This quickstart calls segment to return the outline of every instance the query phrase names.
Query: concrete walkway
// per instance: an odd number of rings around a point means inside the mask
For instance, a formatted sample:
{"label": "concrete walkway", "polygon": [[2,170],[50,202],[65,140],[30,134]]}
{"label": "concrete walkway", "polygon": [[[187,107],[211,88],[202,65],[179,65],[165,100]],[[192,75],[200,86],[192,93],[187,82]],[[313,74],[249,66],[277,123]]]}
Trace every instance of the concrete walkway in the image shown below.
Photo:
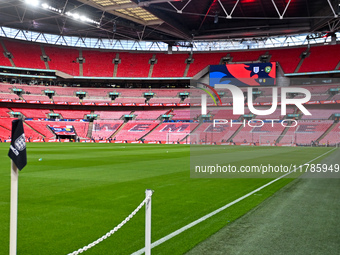
{"label": "concrete walkway", "polygon": [[[301,178],[295,180],[276,193],[276,194],[242,217],[224,228],[203,242],[187,253],[187,255],[202,254],[207,254],[211,255],[220,254],[264,255],[287,254],[297,255],[316,254],[328,255],[335,254],[340,254],[340,173],[338,173],[331,178],[319,175],[315,178]],[[338,149],[322,162],[329,164],[340,163],[340,150]]]}

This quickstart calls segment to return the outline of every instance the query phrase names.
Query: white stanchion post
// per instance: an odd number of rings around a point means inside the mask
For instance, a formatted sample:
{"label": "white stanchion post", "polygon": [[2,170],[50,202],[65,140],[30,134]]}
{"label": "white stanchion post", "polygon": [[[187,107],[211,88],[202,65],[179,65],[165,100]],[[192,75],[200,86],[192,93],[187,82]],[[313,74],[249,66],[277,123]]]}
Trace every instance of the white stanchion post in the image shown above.
{"label": "white stanchion post", "polygon": [[146,193],[146,197],[150,197],[146,203],[145,206],[146,211],[145,212],[145,255],[151,255],[151,196],[153,192],[152,190],[148,189],[147,189],[145,193]]}
{"label": "white stanchion post", "polygon": [[207,113],[207,95],[205,94],[201,94],[201,113],[202,115],[206,115]]}
{"label": "white stanchion post", "polygon": [[14,162],[12,160],[11,163],[11,190],[10,211],[10,255],[16,255],[17,251],[17,222],[18,202],[18,169]]}

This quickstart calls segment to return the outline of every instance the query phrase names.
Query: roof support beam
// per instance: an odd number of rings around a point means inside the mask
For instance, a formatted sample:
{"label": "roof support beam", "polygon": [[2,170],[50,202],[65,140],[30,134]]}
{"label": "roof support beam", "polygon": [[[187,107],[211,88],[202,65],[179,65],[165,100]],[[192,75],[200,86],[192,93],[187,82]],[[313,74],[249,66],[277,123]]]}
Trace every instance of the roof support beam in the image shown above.
{"label": "roof support beam", "polygon": [[188,0],[188,1],[184,6],[181,10],[180,8],[180,10],[175,7],[171,2],[172,1],[168,1],[169,4],[175,9],[177,13],[181,14],[183,11],[191,1],[192,0]]}
{"label": "roof support beam", "polygon": [[64,14],[68,3],[68,0],[67,0],[64,5],[62,10],[62,14]]}
{"label": "roof support beam", "polygon": [[163,3],[177,1],[175,0],[148,0],[150,1],[145,1],[137,3],[135,3],[131,1],[131,3],[127,3],[123,4],[108,6],[109,7],[104,7],[104,10],[107,11],[123,9],[129,8],[146,7],[151,6],[149,5]]}
{"label": "roof support beam", "polygon": [[225,9],[220,0],[218,0],[219,3],[226,15],[226,18],[230,18],[228,19],[232,18],[232,15],[235,9],[240,1],[241,0],[237,0],[237,1],[234,6],[229,15],[228,13]]}
{"label": "roof support beam", "polygon": [[20,15],[17,7],[15,5],[15,9],[17,13],[20,23],[22,23],[24,19],[27,9],[26,7],[24,11],[24,12],[22,16],[22,18]]}
{"label": "roof support beam", "polygon": [[335,11],[330,1],[331,0],[327,0],[331,9],[333,13],[335,18],[339,17],[338,16]]}
{"label": "roof support beam", "polygon": [[282,14],[280,12],[278,9],[278,8],[274,0],[272,0],[272,2],[277,12],[280,19],[284,19],[283,18],[290,4],[291,0],[289,0],[289,1],[286,6]]}

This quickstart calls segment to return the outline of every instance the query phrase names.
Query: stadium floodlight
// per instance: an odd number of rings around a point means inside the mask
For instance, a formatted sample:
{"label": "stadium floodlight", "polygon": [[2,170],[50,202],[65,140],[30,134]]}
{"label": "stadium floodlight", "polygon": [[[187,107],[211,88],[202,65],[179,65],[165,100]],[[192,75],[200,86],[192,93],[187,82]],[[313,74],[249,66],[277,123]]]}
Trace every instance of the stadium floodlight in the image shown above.
{"label": "stadium floodlight", "polygon": [[77,20],[80,19],[80,15],[77,13],[75,13],[71,16],[73,16],[73,18]]}
{"label": "stadium floodlight", "polygon": [[[42,3],[41,4],[39,0],[25,0],[26,3],[31,5],[43,8],[43,9],[51,11],[60,15],[63,13],[63,10],[59,9],[49,5],[49,4],[45,2]],[[79,20],[80,21],[94,24],[98,26],[100,25],[100,22],[96,21],[78,13],[66,12],[65,14],[75,20]]]}
{"label": "stadium floodlight", "polygon": [[83,15],[78,14],[80,13],[75,13],[67,12],[65,14],[70,17],[76,20],[80,20],[79,21],[91,23],[99,26],[100,24],[100,22],[98,22],[87,17]]}
{"label": "stadium floodlight", "polygon": [[62,12],[62,10],[51,6],[46,3],[42,3],[41,6],[43,9],[52,11],[53,12],[57,12],[55,13],[61,14]]}
{"label": "stadium floodlight", "polygon": [[25,0],[25,3],[29,4],[33,6],[38,6],[39,5],[39,1],[37,0]]}

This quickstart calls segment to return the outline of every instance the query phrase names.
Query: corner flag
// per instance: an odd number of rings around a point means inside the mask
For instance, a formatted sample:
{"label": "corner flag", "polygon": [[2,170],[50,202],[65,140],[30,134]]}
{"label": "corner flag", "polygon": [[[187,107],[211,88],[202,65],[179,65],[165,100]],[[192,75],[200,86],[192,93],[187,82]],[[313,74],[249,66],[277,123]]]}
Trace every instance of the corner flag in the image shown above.
{"label": "corner flag", "polygon": [[12,121],[12,129],[11,142],[10,149],[8,155],[12,159],[11,166],[11,188],[10,211],[10,255],[16,255],[17,249],[17,226],[18,204],[18,178],[19,176],[18,169],[22,170],[27,164],[26,145],[25,136],[23,126],[23,122],[20,118]]}
{"label": "corner flag", "polygon": [[21,119],[17,119],[12,121],[12,132],[10,149],[8,155],[13,161],[19,170],[21,170],[25,167],[27,163],[26,146],[25,136],[23,127],[23,123]]}

